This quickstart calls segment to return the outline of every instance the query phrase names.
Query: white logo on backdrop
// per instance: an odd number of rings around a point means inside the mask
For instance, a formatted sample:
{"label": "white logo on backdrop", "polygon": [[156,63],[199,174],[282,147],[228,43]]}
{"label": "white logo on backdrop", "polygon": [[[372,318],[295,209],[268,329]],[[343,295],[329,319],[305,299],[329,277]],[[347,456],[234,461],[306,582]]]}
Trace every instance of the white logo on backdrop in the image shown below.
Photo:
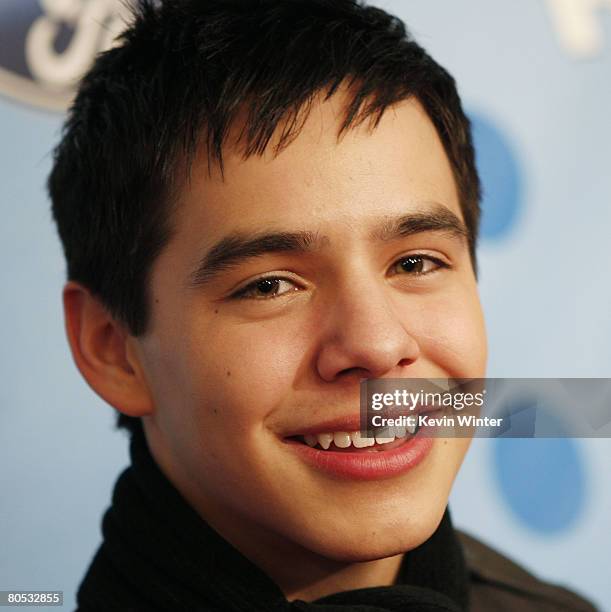
{"label": "white logo on backdrop", "polygon": [[[603,11],[611,9],[611,0],[546,0],[547,4],[561,44],[569,54],[577,58],[585,59],[594,57],[601,52],[604,46],[605,33],[603,27]],[[611,14],[604,16],[611,18]]]}
{"label": "white logo on backdrop", "polygon": [[[10,10],[13,5],[0,5],[0,25],[4,36],[10,36],[12,32],[25,32],[14,36],[14,52],[0,58],[0,90],[16,99],[41,107],[56,110],[64,110],[74,95],[78,81],[92,64],[97,54],[113,46],[117,36],[125,27],[130,15],[126,0],[21,0],[23,8],[19,11]],[[21,31],[20,15],[27,15],[31,22]]]}
{"label": "white logo on backdrop", "polygon": [[[125,26],[126,9],[120,0],[39,0],[44,13],[32,24],[25,41],[25,54],[27,64],[34,78],[48,86],[61,89],[73,86],[89,67],[97,53],[110,47],[116,37]],[[66,48],[60,52],[55,51],[55,44],[62,27],[67,26],[74,32]]]}

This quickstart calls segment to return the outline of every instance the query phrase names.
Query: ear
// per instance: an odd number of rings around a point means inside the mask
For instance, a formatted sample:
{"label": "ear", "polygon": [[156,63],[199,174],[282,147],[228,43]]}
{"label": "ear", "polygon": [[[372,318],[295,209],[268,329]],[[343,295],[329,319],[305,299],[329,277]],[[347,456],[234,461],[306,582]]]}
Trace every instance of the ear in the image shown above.
{"label": "ear", "polygon": [[63,289],[63,300],[66,331],[72,354],[77,367],[91,388],[104,400],[125,415],[137,417],[152,413],[154,406],[135,347],[135,340],[122,325],[116,322],[101,303],[84,287],[70,280]]}

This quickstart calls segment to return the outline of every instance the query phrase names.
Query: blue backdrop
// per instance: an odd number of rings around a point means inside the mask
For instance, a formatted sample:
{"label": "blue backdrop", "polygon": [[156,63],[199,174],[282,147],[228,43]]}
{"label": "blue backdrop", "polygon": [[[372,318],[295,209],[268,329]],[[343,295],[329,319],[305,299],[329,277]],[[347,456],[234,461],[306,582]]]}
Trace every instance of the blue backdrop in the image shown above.
{"label": "blue backdrop", "polygon": [[[611,287],[609,238],[611,223],[611,0],[460,0],[389,0],[372,2],[402,17],[419,42],[457,78],[464,103],[472,119],[484,194],[483,236],[480,251],[480,287],[490,339],[489,377],[611,377]],[[113,430],[114,414],[84,383],[73,364],[64,335],[60,295],[64,277],[64,264],[44,189],[52,145],[57,142],[70,83],[96,51],[108,44],[108,32],[117,27],[115,0],[2,0],[0,11],[0,201],[3,222],[0,226],[2,297],[0,305],[2,387],[0,421],[0,589],[64,589],[66,610],[73,609],[75,588],[100,540],[100,520],[117,474],[127,463],[126,436]],[[604,610],[611,610],[611,440],[491,440],[475,439],[451,497],[455,523],[508,553],[544,578],[563,583],[586,594]],[[45,40],[44,25],[57,26],[54,38]]]}

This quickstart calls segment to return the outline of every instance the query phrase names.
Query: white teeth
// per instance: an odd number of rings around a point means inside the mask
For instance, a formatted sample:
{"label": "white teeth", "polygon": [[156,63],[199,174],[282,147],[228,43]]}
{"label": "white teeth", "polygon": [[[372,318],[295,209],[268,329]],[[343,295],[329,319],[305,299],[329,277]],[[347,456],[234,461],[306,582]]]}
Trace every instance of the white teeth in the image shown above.
{"label": "white teeth", "polygon": [[368,438],[361,436],[361,431],[355,431],[350,434],[350,436],[352,443],[355,448],[364,448],[369,446],[373,446],[375,443],[375,438]]}
{"label": "white teeth", "polygon": [[403,426],[395,426],[395,437],[398,438],[402,438],[406,437],[407,433],[407,428]]}
{"label": "white teeth", "polygon": [[317,435],[318,442],[323,449],[326,450],[330,447],[331,441],[332,443],[334,439],[334,435],[330,433],[322,433]]}
{"label": "white teeth", "polygon": [[381,444],[386,444],[395,441],[394,428],[384,428],[380,433],[375,436],[376,443]]}
{"label": "white teeth", "polygon": [[304,438],[305,441],[308,446],[313,447],[318,443],[318,439],[316,435],[305,435]]}
{"label": "white teeth", "polygon": [[437,386],[445,391],[450,391],[450,383],[449,385],[450,380],[448,379],[436,379],[436,384]]}
{"label": "white teeth", "polygon": [[351,438],[349,433],[345,432],[337,432],[333,434],[333,440],[336,446],[340,448],[348,448],[351,444]]}
{"label": "white teeth", "polygon": [[353,446],[358,449],[374,446],[376,444],[387,444],[393,442],[397,438],[401,439],[406,437],[408,432],[413,434],[416,427],[408,427],[396,426],[380,429],[374,433],[376,437],[365,437],[360,431],[346,432],[334,432],[304,435],[302,440],[310,447],[320,446],[323,450],[328,450],[332,443],[337,447],[343,449]]}
{"label": "white teeth", "polygon": [[413,424],[408,424],[407,429],[407,430],[410,434],[414,434],[416,429],[416,424],[415,419],[411,421]]}

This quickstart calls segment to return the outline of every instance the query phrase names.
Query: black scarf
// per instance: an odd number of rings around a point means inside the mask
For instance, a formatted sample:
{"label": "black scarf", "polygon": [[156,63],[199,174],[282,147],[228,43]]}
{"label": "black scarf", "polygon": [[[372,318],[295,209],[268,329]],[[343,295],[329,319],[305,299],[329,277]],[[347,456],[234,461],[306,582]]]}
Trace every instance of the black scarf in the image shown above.
{"label": "black scarf", "polygon": [[151,455],[141,428],[132,435],[130,450],[132,464],[121,474],[116,483],[111,506],[104,515],[102,526],[104,540],[96,554],[78,590],[78,610],[82,612],[99,611],[228,612],[247,611],[270,612],[441,612],[459,612],[467,609],[467,572],[461,548],[453,529],[447,509],[437,530],[424,544],[405,555],[396,586],[359,589],[335,594],[308,603],[301,601],[288,602],[279,588],[270,578],[207,525],[185,501],[160,470]]}

